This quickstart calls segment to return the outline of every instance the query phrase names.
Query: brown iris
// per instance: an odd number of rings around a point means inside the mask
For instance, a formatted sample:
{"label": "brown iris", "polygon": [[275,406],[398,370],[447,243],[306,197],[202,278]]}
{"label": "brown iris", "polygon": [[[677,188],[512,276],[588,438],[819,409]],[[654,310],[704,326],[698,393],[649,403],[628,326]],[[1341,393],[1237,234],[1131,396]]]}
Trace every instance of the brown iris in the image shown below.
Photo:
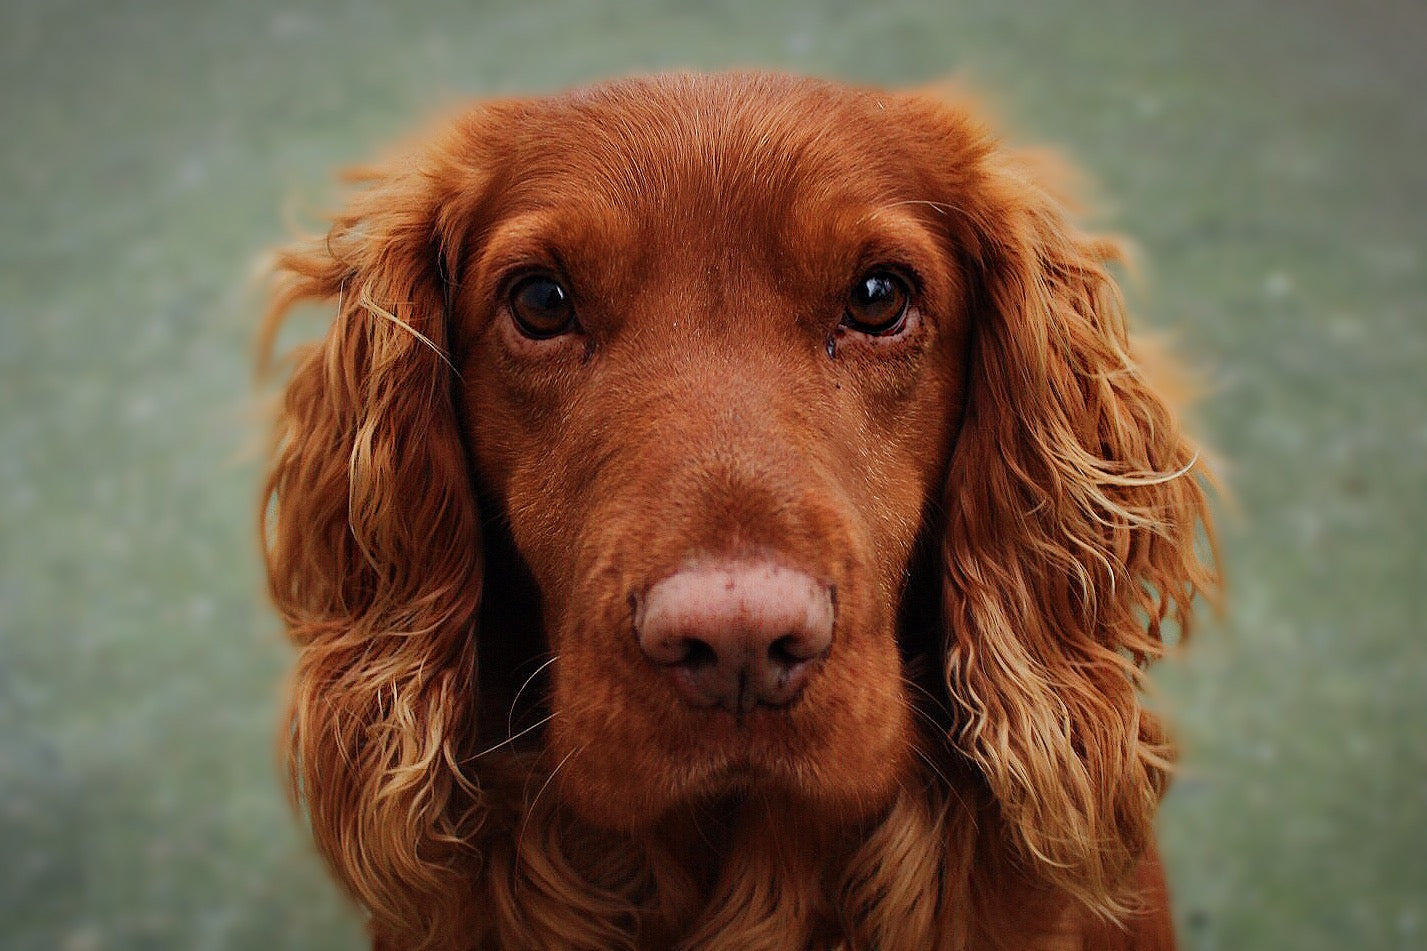
{"label": "brown iris", "polygon": [[873,271],[855,282],[850,290],[842,323],[851,330],[870,336],[888,336],[899,332],[905,324],[910,296],[910,291],[905,280],[890,271]]}
{"label": "brown iris", "polygon": [[560,335],[572,329],[574,324],[574,309],[570,294],[559,281],[547,275],[532,275],[519,281],[511,290],[509,304],[516,325],[522,334],[532,339],[544,339]]}

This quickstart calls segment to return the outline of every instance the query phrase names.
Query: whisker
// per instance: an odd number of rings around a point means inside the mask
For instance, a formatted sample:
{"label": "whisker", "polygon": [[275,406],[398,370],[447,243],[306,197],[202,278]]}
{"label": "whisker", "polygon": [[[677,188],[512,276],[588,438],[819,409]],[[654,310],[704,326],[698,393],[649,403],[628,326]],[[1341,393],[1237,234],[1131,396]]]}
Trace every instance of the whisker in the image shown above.
{"label": "whisker", "polygon": [[555,719],[557,713],[551,713],[540,720],[516,733],[510,735],[486,749],[470,757],[466,762],[472,762],[509,744]]}
{"label": "whisker", "polygon": [[881,207],[886,208],[898,207],[905,205],[920,205],[928,207],[944,216],[952,211],[961,211],[957,207],[949,203],[922,199],[907,199],[890,203]]}
{"label": "whisker", "polygon": [[555,662],[559,655],[553,654],[538,667],[522,684],[512,699],[508,715],[507,730],[508,736],[513,730],[513,721],[516,707],[524,691],[536,677],[548,667]]}
{"label": "whisker", "polygon": [[924,199],[905,199],[884,204],[869,212],[862,220],[866,220],[885,211],[906,205],[916,205],[928,207],[938,214],[944,217],[953,212],[957,213],[964,217],[970,217],[965,210],[951,203]]}
{"label": "whisker", "polygon": [[944,787],[949,788],[953,787],[951,781],[941,769],[939,765],[935,763],[919,745],[913,743],[913,749],[916,755],[941,782]]}
{"label": "whisker", "polygon": [[549,774],[527,808],[526,813],[526,822],[529,818],[540,798],[558,773],[569,761],[573,757],[584,750],[584,745],[569,751]]}
{"label": "whisker", "polygon": [[512,886],[513,893],[518,890],[520,878],[518,872],[524,851],[523,844],[530,821],[536,806],[544,792],[550,785],[560,770],[577,754],[583,751],[585,747],[581,746],[571,750],[550,772],[541,787],[525,808],[520,831],[517,837],[515,852],[515,859],[512,871],[514,880]]}
{"label": "whisker", "polygon": [[[950,717],[951,711],[947,703],[940,697],[934,694],[924,686],[903,675],[902,681],[905,686],[919,693],[931,702],[933,710]],[[928,718],[928,722],[934,725],[941,725],[909,700],[909,705]]]}

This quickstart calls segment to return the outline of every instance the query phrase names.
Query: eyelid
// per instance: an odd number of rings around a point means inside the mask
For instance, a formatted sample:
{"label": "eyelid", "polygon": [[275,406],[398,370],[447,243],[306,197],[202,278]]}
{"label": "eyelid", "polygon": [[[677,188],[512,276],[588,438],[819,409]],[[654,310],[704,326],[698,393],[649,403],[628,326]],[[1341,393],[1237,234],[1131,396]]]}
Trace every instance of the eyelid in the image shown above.
{"label": "eyelid", "polygon": [[499,299],[506,300],[520,283],[532,278],[543,277],[550,279],[561,285],[573,300],[575,296],[574,284],[568,277],[562,261],[557,253],[547,251],[548,262],[527,256],[520,260],[503,265],[498,272],[494,285]]}

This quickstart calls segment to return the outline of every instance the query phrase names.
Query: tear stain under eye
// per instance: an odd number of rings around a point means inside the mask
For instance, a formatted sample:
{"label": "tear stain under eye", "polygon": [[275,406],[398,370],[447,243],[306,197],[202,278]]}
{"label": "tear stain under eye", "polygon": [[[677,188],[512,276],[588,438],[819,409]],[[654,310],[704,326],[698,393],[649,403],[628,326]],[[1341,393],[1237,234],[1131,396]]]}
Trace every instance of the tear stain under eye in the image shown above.
{"label": "tear stain under eye", "polygon": [[836,355],[836,344],[835,333],[829,335],[826,341],[825,349],[827,354],[830,359],[835,359]]}

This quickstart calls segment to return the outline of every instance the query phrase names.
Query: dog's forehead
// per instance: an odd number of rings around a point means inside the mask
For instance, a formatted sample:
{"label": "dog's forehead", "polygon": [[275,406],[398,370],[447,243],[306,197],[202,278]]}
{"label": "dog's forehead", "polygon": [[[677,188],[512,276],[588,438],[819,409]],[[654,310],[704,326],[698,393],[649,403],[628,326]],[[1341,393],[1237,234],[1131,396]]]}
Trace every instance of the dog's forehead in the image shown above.
{"label": "dog's forehead", "polygon": [[603,84],[523,104],[509,130],[515,141],[505,151],[510,199],[536,206],[575,205],[594,202],[668,222],[681,218],[711,223],[719,211],[736,210],[737,215],[777,214],[808,205],[882,204],[893,200],[931,197],[924,152],[927,138],[925,112],[901,97],[819,81],[753,73],[660,76]]}
{"label": "dog's forehead", "polygon": [[836,286],[852,279],[860,265],[899,263],[926,273],[943,271],[954,198],[947,204],[948,162],[957,133],[932,106],[915,98],[853,88],[833,83],[754,73],[662,76],[605,84],[559,96],[507,104],[493,114],[485,159],[496,173],[488,179],[481,272],[495,278],[534,263],[565,272],[589,289],[615,296],[656,276],[660,285],[717,288],[733,277],[791,293]]}

